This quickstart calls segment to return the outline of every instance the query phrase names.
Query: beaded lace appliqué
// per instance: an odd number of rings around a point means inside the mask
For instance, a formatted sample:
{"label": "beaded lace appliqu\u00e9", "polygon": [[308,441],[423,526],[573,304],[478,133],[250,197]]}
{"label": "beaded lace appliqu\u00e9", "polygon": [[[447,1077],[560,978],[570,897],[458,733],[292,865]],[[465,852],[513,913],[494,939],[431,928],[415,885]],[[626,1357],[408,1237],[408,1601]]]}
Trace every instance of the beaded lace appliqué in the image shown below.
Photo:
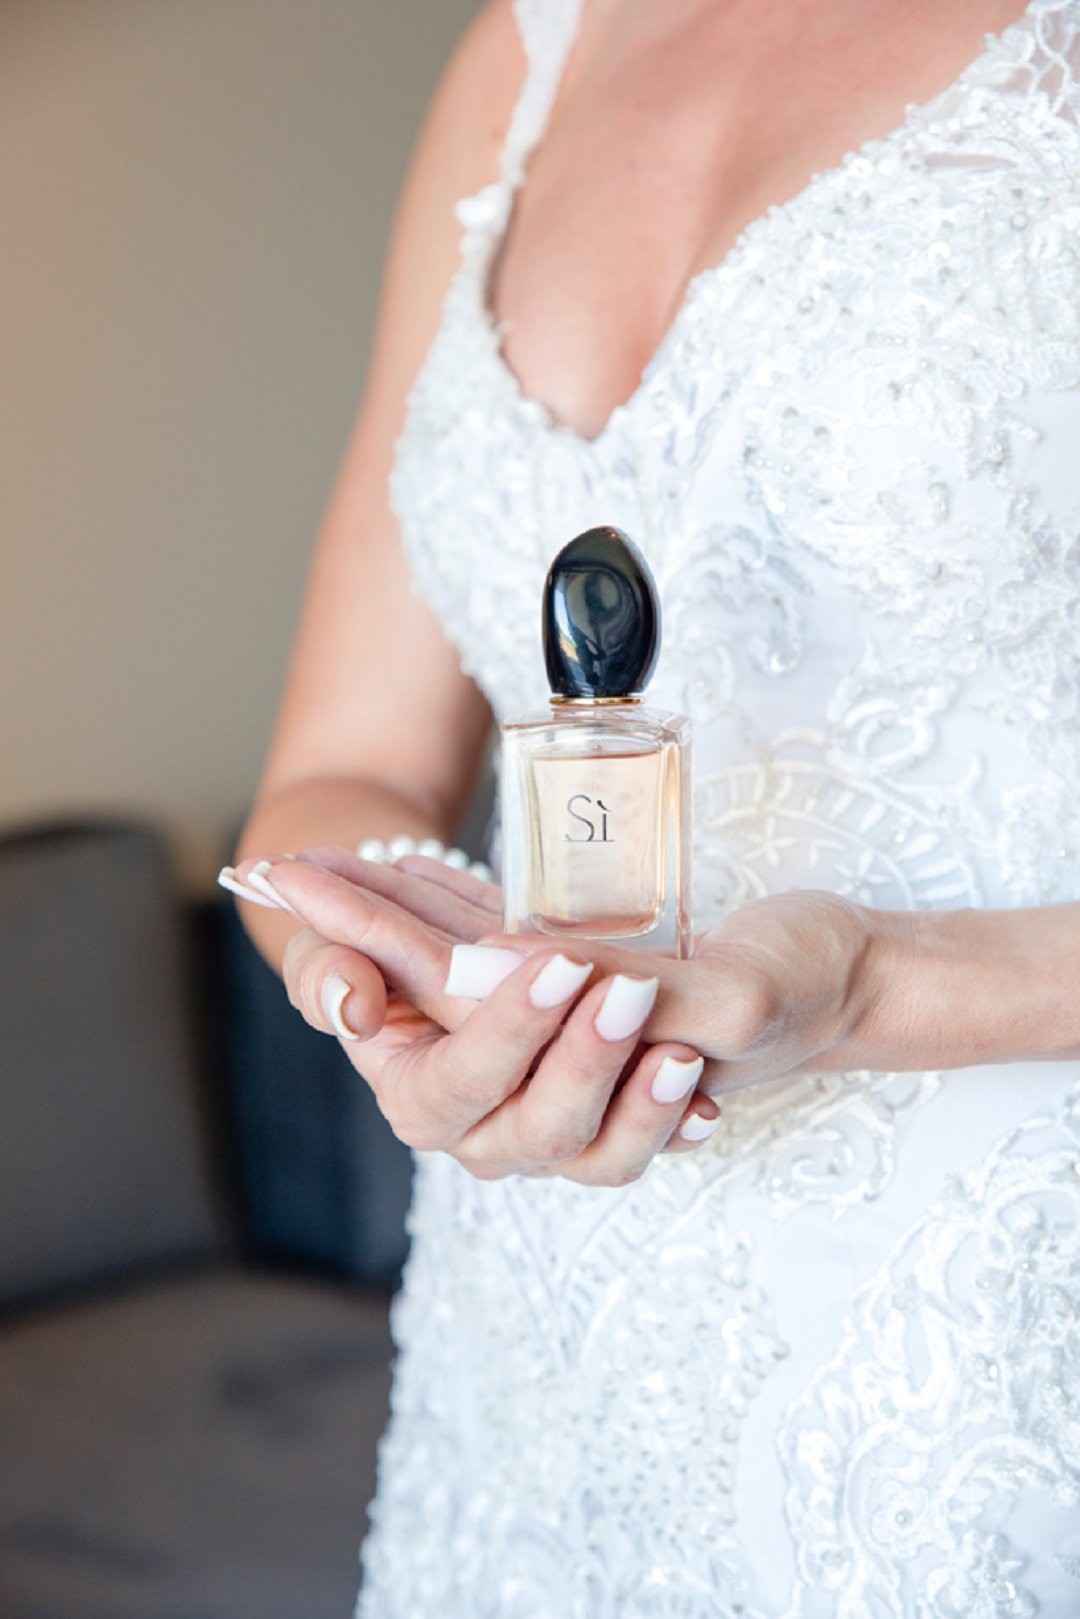
{"label": "beaded lace appliqu\u00e9", "polygon": [[[1029,1508],[1063,1536],[1080,1521],[1080,1091],[1075,1086],[1057,1117],[1035,1116],[1010,1135],[977,1173],[951,1182],[852,1307],[841,1348],[791,1412],[777,1439],[789,1474],[788,1515],[801,1574],[788,1619],[798,1619],[810,1588],[829,1593],[836,1619],[905,1612],[932,1619],[1031,1619],[1039,1605],[1024,1585],[1024,1564],[999,1529],[1026,1494]],[[1080,1612],[1080,1562],[1063,1554],[1053,1559],[1068,1576],[1076,1576],[1075,1605]]]}

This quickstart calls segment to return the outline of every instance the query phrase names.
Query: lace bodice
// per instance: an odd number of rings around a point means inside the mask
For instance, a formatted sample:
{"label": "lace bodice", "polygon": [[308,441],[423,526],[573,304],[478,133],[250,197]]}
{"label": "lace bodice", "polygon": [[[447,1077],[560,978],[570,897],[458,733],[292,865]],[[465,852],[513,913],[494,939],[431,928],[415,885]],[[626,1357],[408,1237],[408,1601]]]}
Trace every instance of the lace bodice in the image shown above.
{"label": "lace bodice", "polygon": [[[748,897],[795,886],[828,888],[885,908],[1017,906],[1080,896],[1080,0],[1035,0],[944,92],[747,227],[723,262],[697,276],[638,388],[591,442],[557,423],[514,382],[487,307],[487,276],[558,84],[581,0],[517,0],[530,65],[496,181],[459,205],[463,250],[439,331],[412,394],[391,488],[412,573],[500,718],[544,700],[538,605],[547,562],[567,537],[594,523],[618,523],[647,553],[661,591],[665,640],[651,700],[690,713],[695,725],[695,921],[701,926]],[[409,1272],[394,1318],[402,1351],[359,1612],[367,1619],[442,1612],[460,1619],[1015,1619],[1080,1613],[1080,1089],[1068,1065],[1032,1064],[948,1074],[802,1075],[726,1099],[721,1130],[692,1157],[658,1160],[637,1186],[608,1194],[548,1181],[477,1185],[446,1158],[420,1156]]]}
{"label": "lace bodice", "polygon": [[653,564],[665,608],[665,648],[652,695],[695,720],[699,917],[800,875],[882,905],[1023,904],[1080,895],[1080,684],[1080,491],[1068,445],[1080,440],[1080,94],[1075,77],[1077,8],[1039,0],[943,94],[748,227],[720,266],[698,275],[639,388],[591,443],[557,425],[516,387],[487,311],[486,280],[529,149],[542,130],[578,0],[519,8],[536,65],[518,107],[500,180],[460,205],[464,251],[441,329],[416,387],[391,486],[414,573],[500,717],[534,707],[545,695],[538,631],[540,588],[549,558],[570,535],[593,522],[614,521],[633,535]]}

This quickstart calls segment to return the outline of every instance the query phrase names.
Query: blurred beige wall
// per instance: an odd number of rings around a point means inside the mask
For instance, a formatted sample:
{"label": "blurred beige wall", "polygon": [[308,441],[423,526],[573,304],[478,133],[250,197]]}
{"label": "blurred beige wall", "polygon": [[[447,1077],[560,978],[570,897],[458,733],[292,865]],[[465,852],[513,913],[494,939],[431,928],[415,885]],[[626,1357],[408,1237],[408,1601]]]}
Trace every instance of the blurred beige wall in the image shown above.
{"label": "blurred beige wall", "polygon": [[388,224],[421,112],[442,64],[476,7],[476,0],[1,0],[0,26],[0,829],[38,817],[88,809],[148,814],[169,833],[186,884],[207,884],[254,787],[276,708],[311,545],[359,399]]}

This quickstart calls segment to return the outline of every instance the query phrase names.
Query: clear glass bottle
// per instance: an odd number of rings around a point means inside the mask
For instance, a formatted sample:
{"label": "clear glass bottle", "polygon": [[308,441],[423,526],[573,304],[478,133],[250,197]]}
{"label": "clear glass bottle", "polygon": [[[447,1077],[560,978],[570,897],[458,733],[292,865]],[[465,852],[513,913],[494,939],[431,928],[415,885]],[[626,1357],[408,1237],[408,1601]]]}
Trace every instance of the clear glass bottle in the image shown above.
{"label": "clear glass bottle", "polygon": [[645,561],[628,537],[615,528],[596,528],[576,537],[555,557],[545,582],[542,617],[544,652],[552,695],[548,709],[502,725],[501,791],[504,928],[507,933],[541,933],[558,939],[604,939],[625,948],[683,957],[690,954],[690,727],[687,718],[649,708],[640,701],[659,652],[660,616],[656,589]]}

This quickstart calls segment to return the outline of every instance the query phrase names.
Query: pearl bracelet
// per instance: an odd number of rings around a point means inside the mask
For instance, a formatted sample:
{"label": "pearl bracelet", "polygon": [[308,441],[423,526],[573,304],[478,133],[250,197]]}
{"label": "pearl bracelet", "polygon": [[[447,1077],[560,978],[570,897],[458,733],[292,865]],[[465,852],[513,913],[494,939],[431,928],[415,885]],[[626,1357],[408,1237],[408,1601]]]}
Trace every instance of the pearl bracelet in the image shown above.
{"label": "pearl bracelet", "polygon": [[418,841],[407,834],[400,834],[388,842],[375,838],[366,839],[357,846],[356,853],[363,859],[379,863],[392,863],[406,855],[417,854],[438,860],[453,869],[462,871],[482,881],[493,882],[493,871],[484,861],[472,861],[466,852],[456,847],[447,849],[440,839],[429,838]]}

